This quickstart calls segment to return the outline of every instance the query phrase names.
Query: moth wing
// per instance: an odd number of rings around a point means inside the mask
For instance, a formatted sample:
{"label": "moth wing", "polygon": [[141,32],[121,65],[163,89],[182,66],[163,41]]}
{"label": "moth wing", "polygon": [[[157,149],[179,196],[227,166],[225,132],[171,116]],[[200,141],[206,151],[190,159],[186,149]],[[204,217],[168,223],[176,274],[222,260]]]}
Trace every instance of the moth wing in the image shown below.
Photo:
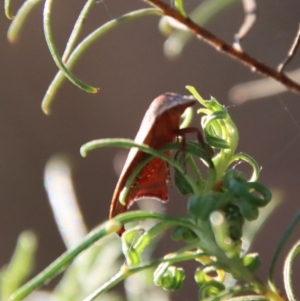
{"label": "moth wing", "polygon": [[135,201],[144,198],[150,198],[158,200],[165,203],[168,199],[168,184],[170,179],[169,168],[168,164],[160,158],[153,158],[149,163],[144,166],[139,174],[136,178],[133,184],[127,197],[127,208]]}

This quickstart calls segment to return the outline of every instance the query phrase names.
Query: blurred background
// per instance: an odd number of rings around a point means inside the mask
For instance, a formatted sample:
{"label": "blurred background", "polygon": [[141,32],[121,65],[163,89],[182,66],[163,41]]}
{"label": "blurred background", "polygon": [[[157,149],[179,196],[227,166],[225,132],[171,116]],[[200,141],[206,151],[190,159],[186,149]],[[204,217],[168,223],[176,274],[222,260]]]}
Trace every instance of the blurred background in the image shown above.
{"label": "blurred background", "polygon": [[[164,37],[158,30],[158,16],[150,16],[122,24],[94,44],[81,58],[74,69],[74,74],[84,81],[101,89],[97,95],[88,94],[66,81],[56,95],[51,116],[45,116],[40,107],[42,99],[57,70],[45,42],[42,24],[42,2],[29,15],[19,41],[13,45],[6,40],[6,33],[10,23],[2,11],[0,18],[0,223],[0,267],[10,260],[18,236],[24,229],[31,229],[38,235],[39,247],[35,272],[39,271],[61,254],[65,249],[55,223],[44,187],[43,178],[45,165],[51,156],[58,154],[67,155],[72,161],[74,186],[86,223],[90,229],[107,219],[110,202],[118,177],[114,167],[114,159],[125,153],[117,149],[98,149],[82,159],[79,152],[80,145],[93,139],[111,137],[134,138],[146,109],[155,97],[167,91],[188,94],[184,87],[188,84],[195,86],[204,98],[215,97],[227,107],[240,132],[239,150],[247,153],[254,157],[262,168],[260,181],[272,189],[280,190],[283,194],[282,203],[262,228],[252,248],[261,254],[263,262],[258,275],[265,279],[271,257],[280,237],[299,208],[300,97],[296,94],[289,92],[235,105],[229,100],[229,92],[236,84],[262,78],[239,63],[214,50],[203,42],[194,38],[177,59],[168,59],[163,52]],[[284,59],[298,29],[300,5],[299,1],[264,0],[258,2],[258,20],[242,44],[247,52],[266,64],[275,67]],[[62,0],[53,2],[52,20],[54,37],[58,48],[62,53],[75,21],[85,1],[70,1]],[[96,3],[83,28],[81,39],[102,24],[124,13],[147,6],[141,1],[102,0]],[[213,19],[206,27],[217,36],[231,43],[244,18],[242,3],[236,3]],[[173,187],[169,201],[164,207],[165,212],[176,215],[182,214],[186,207],[186,198],[180,196]],[[184,286],[186,300],[194,298],[197,288],[191,278]],[[300,64],[300,54],[297,54],[286,70],[295,70]],[[185,9],[190,12],[198,5],[199,1],[187,0]],[[163,251],[171,251],[169,243],[163,241],[159,244]],[[179,291],[171,295],[173,300],[181,300],[183,292]],[[23,1],[14,0],[12,4],[15,13]],[[298,236],[295,232],[289,241],[289,248]],[[276,277],[281,280],[281,269]],[[195,117],[195,124],[200,121]]]}

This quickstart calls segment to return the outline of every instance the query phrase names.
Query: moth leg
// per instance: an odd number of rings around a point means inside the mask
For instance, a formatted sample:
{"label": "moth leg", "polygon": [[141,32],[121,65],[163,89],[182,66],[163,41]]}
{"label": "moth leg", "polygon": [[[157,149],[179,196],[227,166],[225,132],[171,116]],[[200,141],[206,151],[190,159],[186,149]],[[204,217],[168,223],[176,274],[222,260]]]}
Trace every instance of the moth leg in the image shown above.
{"label": "moth leg", "polygon": [[209,145],[205,142],[201,132],[198,128],[194,127],[186,127],[188,128],[177,129],[175,132],[176,135],[182,137],[182,145],[183,149],[182,150],[184,151],[186,143],[186,134],[191,133],[196,133],[197,138],[198,142],[202,145],[204,150],[209,157],[209,158],[213,158],[214,154],[214,152],[210,145]]}

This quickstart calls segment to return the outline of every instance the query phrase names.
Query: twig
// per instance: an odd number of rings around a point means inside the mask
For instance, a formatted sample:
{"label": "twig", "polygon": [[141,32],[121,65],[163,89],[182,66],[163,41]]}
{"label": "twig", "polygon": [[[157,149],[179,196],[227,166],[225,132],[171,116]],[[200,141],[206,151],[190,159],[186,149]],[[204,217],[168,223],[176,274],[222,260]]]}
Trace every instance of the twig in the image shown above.
{"label": "twig", "polygon": [[286,66],[291,60],[294,56],[299,46],[300,40],[300,23],[298,29],[298,30],[290,49],[286,58],[278,67],[277,69],[279,73],[282,73],[284,68],[286,67]]}
{"label": "twig", "polygon": [[144,0],[144,1],[157,8],[161,10],[164,14],[173,18],[184,25],[193,32],[195,33],[198,38],[202,39],[216,49],[226,54],[250,67],[252,71],[255,71],[270,77],[281,83],[291,90],[295,92],[300,93],[300,85],[295,82],[283,74],[278,72],[274,69],[260,62],[246,53],[246,52],[237,50],[232,46],[226,43],[205,29],[201,27],[195,23],[189,18],[184,17],[178,12],[167,4],[159,0]]}
{"label": "twig", "polygon": [[235,34],[234,39],[235,37],[235,42],[234,46],[239,48],[242,49],[240,43],[240,42],[248,33],[253,26],[256,21],[257,16],[256,15],[256,11],[257,7],[256,4],[256,0],[243,0],[243,3],[245,15],[243,23],[240,28],[238,32]]}
{"label": "twig", "polygon": [[[233,5],[241,0],[203,0],[190,14],[190,18],[196,23],[201,26],[207,25],[212,19],[216,18],[219,14]],[[174,26],[180,24],[177,22],[173,22],[171,26],[174,31],[169,35],[164,44],[164,52],[167,57],[171,59],[175,59],[181,55],[183,51],[187,44],[194,36],[193,32],[185,30],[176,29]],[[167,18],[168,20],[168,24],[170,25],[171,18]],[[163,30],[160,26],[160,29],[163,33]]]}

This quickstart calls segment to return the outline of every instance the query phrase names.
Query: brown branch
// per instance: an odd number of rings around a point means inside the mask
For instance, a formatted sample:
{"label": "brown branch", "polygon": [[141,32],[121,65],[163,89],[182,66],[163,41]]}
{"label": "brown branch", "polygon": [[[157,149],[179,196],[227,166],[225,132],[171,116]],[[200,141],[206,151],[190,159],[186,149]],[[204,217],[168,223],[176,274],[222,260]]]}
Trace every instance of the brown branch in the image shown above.
{"label": "brown branch", "polygon": [[205,29],[193,22],[190,18],[182,16],[181,14],[167,4],[160,0],[143,0],[146,2],[162,11],[164,14],[173,18],[182,24],[183,24],[190,30],[199,38],[202,39],[216,49],[243,63],[252,69],[251,70],[262,74],[274,79],[284,85],[289,89],[295,92],[300,93],[300,85],[295,82],[283,74],[278,72],[274,69],[260,62],[245,52],[234,48],[234,47],[226,43]]}
{"label": "brown branch", "polygon": [[298,29],[298,30],[290,49],[286,58],[278,67],[277,69],[279,73],[282,73],[284,68],[285,68],[287,64],[291,61],[295,54],[299,46],[300,40],[300,23]]}

